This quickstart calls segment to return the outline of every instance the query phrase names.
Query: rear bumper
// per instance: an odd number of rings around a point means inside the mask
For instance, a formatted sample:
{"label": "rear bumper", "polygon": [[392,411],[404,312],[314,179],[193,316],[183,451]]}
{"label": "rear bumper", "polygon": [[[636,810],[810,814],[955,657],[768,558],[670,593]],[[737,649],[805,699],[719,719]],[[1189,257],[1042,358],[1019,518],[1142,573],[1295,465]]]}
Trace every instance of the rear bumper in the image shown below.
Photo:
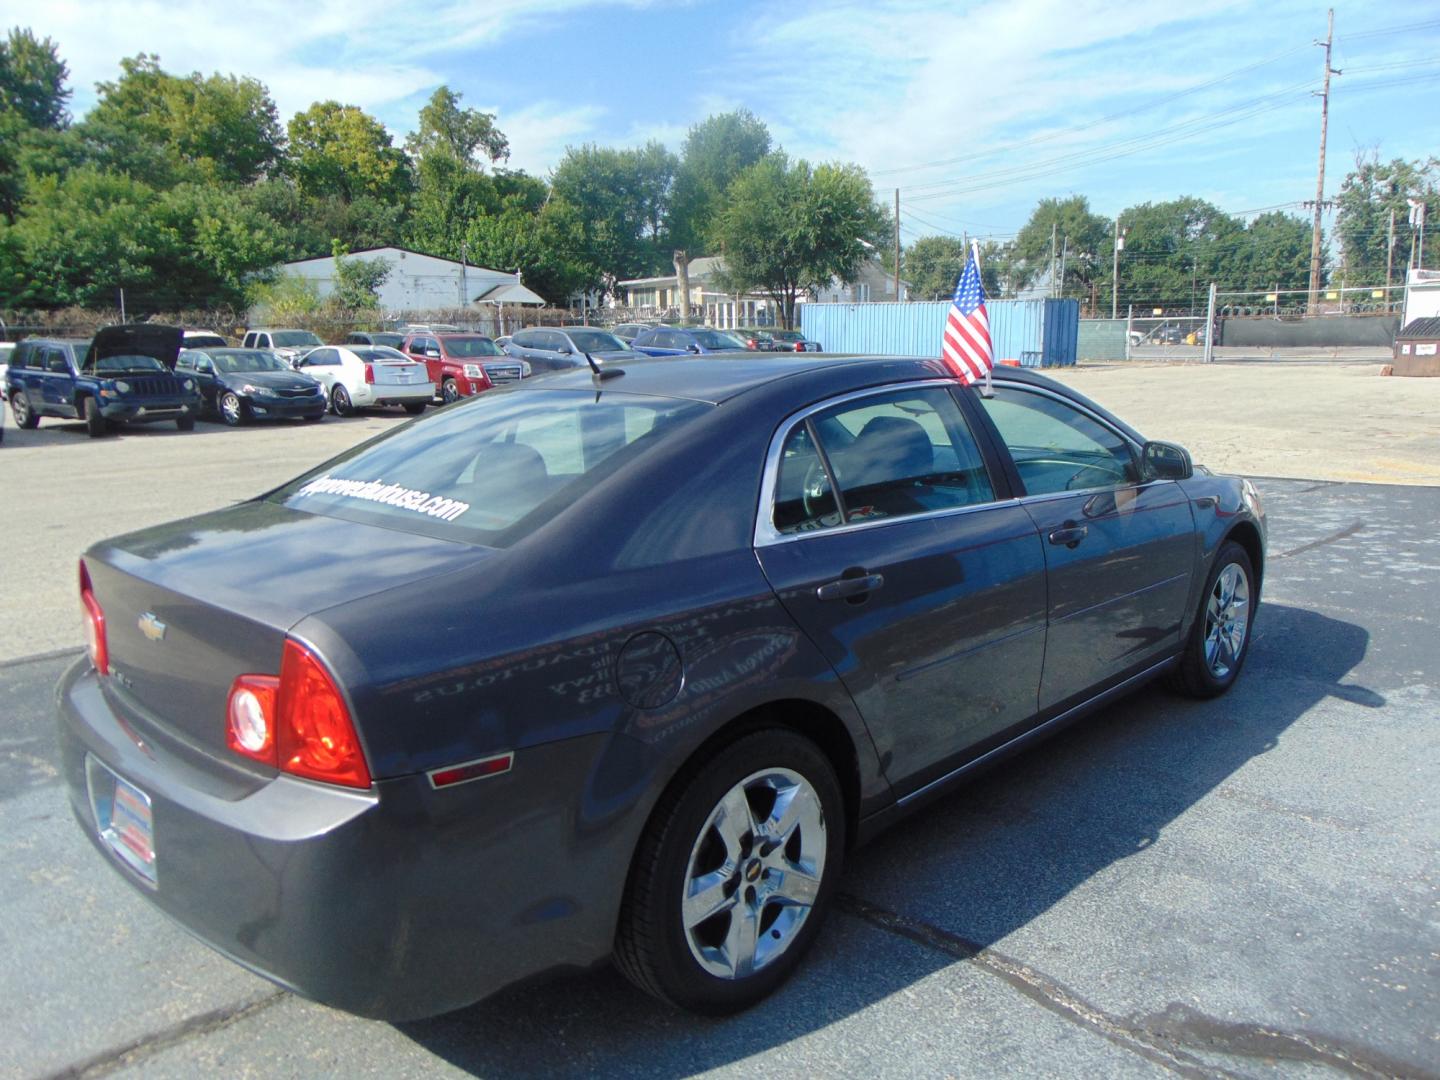
{"label": "rear bumper", "polygon": [[[578,738],[522,751],[508,774],[435,792],[423,775],[379,781],[366,793],[281,776],[242,791],[225,789],[136,735],[120,718],[100,679],[83,659],[66,673],[56,693],[63,772],[78,823],[118,874],[196,937],[256,973],[314,1000],[361,1015],[392,1020],[420,1018],[463,1007],[513,982],[556,969],[591,966],[608,956],[629,852],[604,839],[608,829],[586,839],[577,829],[588,776],[609,735]],[[86,759],[91,756],[152,799],[155,885],[135,873],[99,836],[86,779]]]}
{"label": "rear bumper", "polygon": [[409,404],[432,401],[435,395],[434,383],[426,382],[410,385],[363,384],[352,393],[352,402],[358,406],[375,406],[397,404]]}

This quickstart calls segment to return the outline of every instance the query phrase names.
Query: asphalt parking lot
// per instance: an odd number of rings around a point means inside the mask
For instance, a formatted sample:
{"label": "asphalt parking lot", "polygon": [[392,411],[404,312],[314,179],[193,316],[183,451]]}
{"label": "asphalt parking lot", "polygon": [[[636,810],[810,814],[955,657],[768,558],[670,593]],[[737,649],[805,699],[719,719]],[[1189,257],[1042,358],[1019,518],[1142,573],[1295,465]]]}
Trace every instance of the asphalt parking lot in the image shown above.
{"label": "asphalt parking lot", "polygon": [[[0,1076],[386,1075],[1105,1076],[1440,1075],[1440,755],[1436,749],[1440,489],[1271,479],[1261,482],[1271,520],[1270,566],[1248,669],[1228,697],[1200,705],[1150,687],[923,811],[852,856],[839,909],[798,978],[763,1006],[723,1022],[666,1012],[607,969],[508,991],[457,1015],[395,1026],[352,1018],[292,997],[209,952],[136,897],[76,829],[54,767],[50,690],[72,655],[22,650],[29,618],[11,563],[5,607],[7,658],[0,671],[0,951]],[[240,498],[318,461],[366,432],[397,421],[377,417],[306,429],[127,436],[99,448],[57,425],[44,469],[89,512],[79,527],[46,508],[68,546],[86,529],[98,536]],[[54,584],[33,573],[35,626],[44,624],[53,588],[73,610],[73,581]],[[167,468],[144,474],[142,462],[163,441]],[[48,531],[25,521],[26,542]],[[11,492],[7,513],[26,511]]]}

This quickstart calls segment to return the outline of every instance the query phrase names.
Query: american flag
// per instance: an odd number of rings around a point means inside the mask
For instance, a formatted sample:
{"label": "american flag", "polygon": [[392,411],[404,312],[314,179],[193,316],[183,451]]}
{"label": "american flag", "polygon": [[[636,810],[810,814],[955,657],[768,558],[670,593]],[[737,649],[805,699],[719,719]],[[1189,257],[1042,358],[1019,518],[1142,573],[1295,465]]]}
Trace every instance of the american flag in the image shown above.
{"label": "american flag", "polygon": [[972,245],[968,260],[959,279],[948,314],[942,344],[942,354],[945,362],[962,382],[969,383],[981,379],[994,365],[994,355],[985,303],[985,296],[975,249]]}

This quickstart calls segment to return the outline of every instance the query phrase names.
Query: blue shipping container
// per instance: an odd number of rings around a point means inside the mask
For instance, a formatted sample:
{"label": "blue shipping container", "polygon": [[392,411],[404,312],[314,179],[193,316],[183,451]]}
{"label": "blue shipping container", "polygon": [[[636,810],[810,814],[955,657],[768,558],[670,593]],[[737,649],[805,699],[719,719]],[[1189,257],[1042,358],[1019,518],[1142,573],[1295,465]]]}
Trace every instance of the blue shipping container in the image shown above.
{"label": "blue shipping container", "polygon": [[[797,306],[801,329],[808,339],[819,341],[826,352],[938,357],[949,306],[947,302],[845,304],[806,303]],[[986,301],[996,361],[1013,360],[1027,367],[1071,366],[1076,363],[1080,307],[1075,299],[1058,300]]]}

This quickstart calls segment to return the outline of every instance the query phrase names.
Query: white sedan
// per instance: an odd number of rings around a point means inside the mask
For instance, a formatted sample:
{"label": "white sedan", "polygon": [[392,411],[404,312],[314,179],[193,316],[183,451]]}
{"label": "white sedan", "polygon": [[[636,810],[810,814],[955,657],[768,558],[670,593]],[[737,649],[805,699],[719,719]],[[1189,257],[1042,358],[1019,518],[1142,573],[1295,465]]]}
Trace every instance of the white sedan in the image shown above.
{"label": "white sedan", "polygon": [[424,364],[413,360],[389,346],[350,346],[324,346],[313,349],[299,360],[297,369],[319,380],[325,387],[332,411],[341,416],[351,415],[359,408],[387,405],[400,405],[413,415],[420,414],[433,399],[435,390]]}

